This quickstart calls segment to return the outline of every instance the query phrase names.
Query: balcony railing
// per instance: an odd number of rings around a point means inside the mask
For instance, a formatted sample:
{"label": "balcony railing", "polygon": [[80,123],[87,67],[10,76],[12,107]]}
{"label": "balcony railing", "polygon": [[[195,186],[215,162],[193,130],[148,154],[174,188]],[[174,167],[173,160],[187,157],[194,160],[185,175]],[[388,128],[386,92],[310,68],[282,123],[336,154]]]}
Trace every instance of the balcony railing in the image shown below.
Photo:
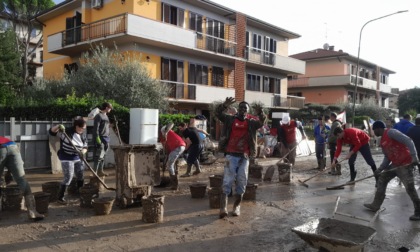
{"label": "balcony railing", "polygon": [[200,49],[211,51],[231,56],[235,56],[236,54],[236,42],[230,41],[203,33],[197,32],[196,45],[197,48]]}
{"label": "balcony railing", "polygon": [[245,50],[245,58],[250,61],[253,62],[271,65],[275,65],[276,63],[276,54],[272,52],[266,51],[256,48],[250,47],[246,47]]}
{"label": "balcony railing", "polygon": [[66,30],[62,32],[62,45],[63,47],[67,45],[76,44],[80,42],[84,42],[98,38],[103,38],[114,35],[125,33],[127,30],[127,14],[122,14],[117,16],[82,25],[81,26]]}
{"label": "balcony railing", "polygon": [[191,84],[187,84],[179,82],[170,81],[166,80],[162,80],[160,81],[163,85],[167,85],[169,87],[170,91],[168,95],[169,98],[178,99],[183,99],[196,100],[196,86]]}
{"label": "balcony railing", "polygon": [[295,108],[304,108],[305,101],[305,97],[289,96],[286,97],[279,94],[274,94],[273,101],[273,107]]}

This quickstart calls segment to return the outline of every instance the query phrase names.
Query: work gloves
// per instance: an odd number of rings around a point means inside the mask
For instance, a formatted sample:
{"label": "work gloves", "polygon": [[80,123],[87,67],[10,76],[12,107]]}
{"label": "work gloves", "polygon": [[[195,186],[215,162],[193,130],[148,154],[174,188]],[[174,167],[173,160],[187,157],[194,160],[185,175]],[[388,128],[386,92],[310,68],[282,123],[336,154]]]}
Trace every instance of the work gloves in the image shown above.
{"label": "work gloves", "polygon": [[79,153],[80,160],[81,159],[83,159],[87,151],[87,149],[83,148]]}
{"label": "work gloves", "polygon": [[383,168],[379,168],[374,171],[374,175],[377,179],[379,177],[383,170]]}
{"label": "work gloves", "polygon": [[97,145],[97,147],[101,145],[102,143],[100,136],[97,136],[95,140]]}
{"label": "work gloves", "polygon": [[65,126],[61,124],[58,126],[58,130],[61,132],[64,132],[65,130]]}

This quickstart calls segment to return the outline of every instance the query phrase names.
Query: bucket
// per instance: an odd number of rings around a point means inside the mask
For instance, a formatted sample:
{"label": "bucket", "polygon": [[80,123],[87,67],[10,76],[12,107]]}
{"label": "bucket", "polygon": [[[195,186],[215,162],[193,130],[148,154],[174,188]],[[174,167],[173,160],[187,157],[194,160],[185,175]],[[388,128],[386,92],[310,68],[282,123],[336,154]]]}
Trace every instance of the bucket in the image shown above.
{"label": "bucket", "polygon": [[252,178],[260,180],[262,179],[262,176],[263,166],[255,164],[249,166],[249,178]]}
{"label": "bucket", "polygon": [[292,168],[292,164],[288,163],[279,163],[281,162],[277,163],[279,176],[279,182],[290,182],[291,180]]}
{"label": "bucket", "polygon": [[47,182],[42,184],[42,191],[46,193],[50,193],[49,203],[50,202],[56,202],[58,199],[58,194],[60,189],[61,183],[62,182],[58,182],[54,181],[55,182]]}
{"label": "bucket", "polygon": [[112,197],[104,197],[100,198],[97,198],[92,200],[92,204],[96,215],[107,215],[111,212],[114,200],[114,198]]}
{"label": "bucket", "polygon": [[194,183],[196,184],[192,184],[188,187],[190,187],[190,190],[192,198],[203,198],[205,195],[206,190],[207,186],[206,184],[202,183]]}
{"label": "bucket", "polygon": [[256,193],[258,185],[259,184],[247,184],[245,194],[244,192],[243,199],[246,200],[255,200],[256,198]]}
{"label": "bucket", "polygon": [[79,195],[77,184],[77,183],[76,179],[73,178],[69,186],[68,185],[67,191],[68,195],[76,196]]}
{"label": "bucket", "polygon": [[223,175],[213,175],[209,176],[210,187],[222,187],[223,181]]}
{"label": "bucket", "polygon": [[143,196],[141,201],[142,205],[143,212],[142,215],[142,221],[146,222],[147,223],[159,223],[163,222],[164,210],[164,196],[162,195],[152,195],[148,196]]}
{"label": "bucket", "polygon": [[212,187],[208,189],[209,200],[209,204],[210,208],[215,209],[220,208],[220,199],[222,191],[221,187]]}
{"label": "bucket", "polygon": [[49,202],[51,193],[41,192],[36,192],[34,193],[33,193],[35,200],[36,207],[36,211],[41,214],[47,213],[48,211]]}
{"label": "bucket", "polygon": [[23,197],[23,195],[18,186],[19,185],[10,185],[4,188],[3,187],[4,192],[4,196],[2,204],[4,209],[7,210],[11,210],[13,211],[20,210]]}
{"label": "bucket", "polygon": [[98,188],[90,184],[87,184],[80,188],[80,207],[92,208],[93,207],[92,202],[93,199],[98,197],[99,195],[99,193]]}

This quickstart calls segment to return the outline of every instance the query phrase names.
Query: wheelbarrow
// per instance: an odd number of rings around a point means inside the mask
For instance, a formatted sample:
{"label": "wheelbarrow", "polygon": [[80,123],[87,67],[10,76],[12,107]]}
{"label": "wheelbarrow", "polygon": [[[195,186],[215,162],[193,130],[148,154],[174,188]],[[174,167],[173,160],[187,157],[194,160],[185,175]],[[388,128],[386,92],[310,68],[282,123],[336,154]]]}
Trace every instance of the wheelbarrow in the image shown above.
{"label": "wheelbarrow", "polygon": [[340,252],[362,252],[365,244],[371,240],[376,234],[376,230],[369,226],[339,220],[334,218],[336,214],[337,214],[366,221],[372,223],[382,209],[376,212],[373,218],[369,220],[343,213],[337,212],[337,208],[340,197],[337,197],[336,204],[332,218],[323,218],[311,220],[299,226],[292,228],[292,231],[295,233],[312,247],[321,250],[319,251]]}

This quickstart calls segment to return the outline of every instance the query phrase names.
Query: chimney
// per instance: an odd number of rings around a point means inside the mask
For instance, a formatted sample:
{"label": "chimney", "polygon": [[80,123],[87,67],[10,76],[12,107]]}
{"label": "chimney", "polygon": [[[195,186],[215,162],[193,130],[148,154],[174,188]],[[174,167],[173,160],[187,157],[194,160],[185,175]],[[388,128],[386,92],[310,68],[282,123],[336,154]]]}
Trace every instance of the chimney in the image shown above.
{"label": "chimney", "polygon": [[334,46],[329,46],[329,48],[327,48],[331,51],[334,51]]}

